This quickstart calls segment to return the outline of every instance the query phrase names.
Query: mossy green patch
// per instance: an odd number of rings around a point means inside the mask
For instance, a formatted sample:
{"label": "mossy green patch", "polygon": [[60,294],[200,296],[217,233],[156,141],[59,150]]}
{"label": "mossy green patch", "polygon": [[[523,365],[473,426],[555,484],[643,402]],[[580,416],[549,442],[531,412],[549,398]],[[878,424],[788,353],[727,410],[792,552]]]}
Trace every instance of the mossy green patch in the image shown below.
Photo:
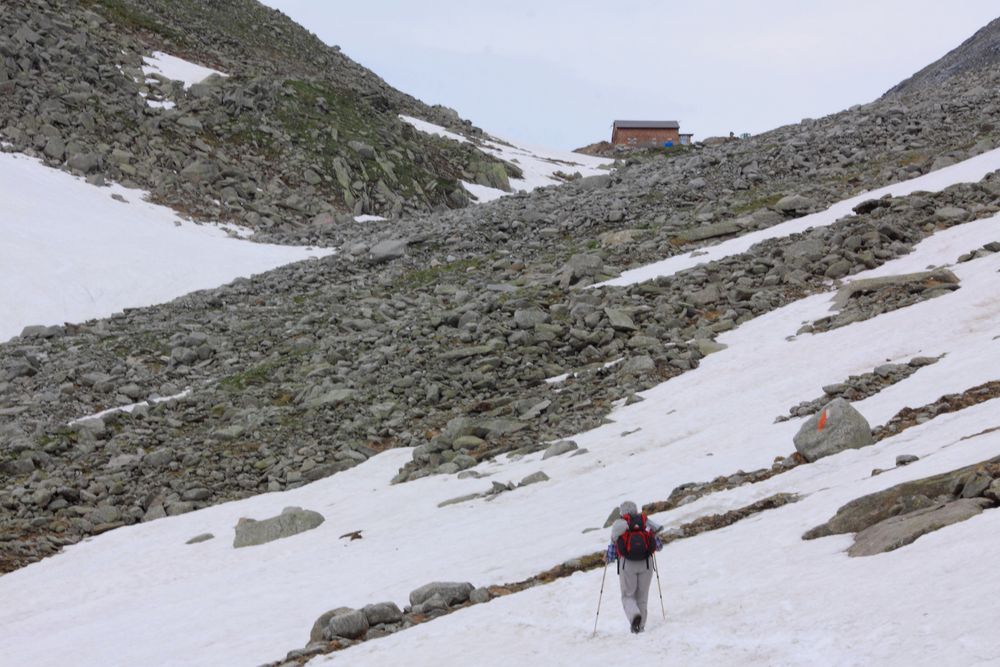
{"label": "mossy green patch", "polygon": [[235,392],[244,390],[252,386],[262,386],[266,384],[276,365],[272,362],[265,362],[246,371],[228,376],[219,381],[219,386],[225,390]]}
{"label": "mossy green patch", "polygon": [[102,9],[105,17],[130,31],[147,31],[170,39],[180,44],[187,43],[183,35],[159,21],[151,15],[121,0],[81,0],[82,5]]}
{"label": "mossy green patch", "polygon": [[732,208],[732,212],[736,215],[745,215],[774,205],[782,198],[783,194],[777,193],[751,199],[744,203],[736,206]]}

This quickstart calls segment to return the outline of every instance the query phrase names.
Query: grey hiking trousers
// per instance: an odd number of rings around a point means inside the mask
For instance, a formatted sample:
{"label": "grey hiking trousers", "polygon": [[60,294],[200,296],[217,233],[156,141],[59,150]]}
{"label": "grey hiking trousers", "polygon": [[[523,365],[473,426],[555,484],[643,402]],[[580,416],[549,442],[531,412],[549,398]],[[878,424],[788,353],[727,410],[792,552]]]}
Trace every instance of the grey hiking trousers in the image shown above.
{"label": "grey hiking trousers", "polygon": [[632,619],[636,614],[640,614],[642,619],[640,629],[644,629],[647,618],[647,604],[649,588],[654,574],[652,558],[650,558],[648,566],[646,560],[628,560],[624,558],[618,560],[622,603],[625,614],[630,624]]}

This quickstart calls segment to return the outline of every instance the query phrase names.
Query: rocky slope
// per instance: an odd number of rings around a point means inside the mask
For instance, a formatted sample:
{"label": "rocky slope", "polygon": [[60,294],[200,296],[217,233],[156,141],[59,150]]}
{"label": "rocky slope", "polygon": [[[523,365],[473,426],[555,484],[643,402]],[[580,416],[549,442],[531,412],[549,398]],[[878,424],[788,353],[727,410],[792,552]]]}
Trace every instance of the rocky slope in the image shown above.
{"label": "rocky slope", "polygon": [[[225,3],[35,0],[0,6],[0,135],[17,150],[41,156],[49,163],[75,172],[98,184],[108,179],[151,191],[152,198],[200,219],[234,221],[259,231],[292,235],[304,228],[332,235],[349,214],[378,213],[389,215],[468,205],[468,197],[459,179],[508,190],[507,175],[520,175],[516,165],[502,164],[470,143],[460,144],[418,133],[397,118],[400,113],[415,114],[472,134],[477,131],[449,110],[424,104],[392,88],[279,13],[250,0],[232,0]],[[227,73],[190,87],[142,71],[143,57],[160,50]]]}
{"label": "rocky slope", "polygon": [[[295,190],[288,172],[254,204],[234,203],[242,220],[285,241],[325,239],[342,243],[340,254],[96,322],[35,329],[0,347],[0,493],[3,569],[18,567],[92,533],[261,492],[289,488],[331,475],[390,447],[413,446],[413,460],[397,475],[400,482],[430,474],[454,474],[504,451],[531,451],[600,422],[614,403],[695,366],[714,348],[713,336],[839,279],[904,254],[926,234],[1000,211],[997,180],[873,203],[835,225],[760,244],[748,252],[664,279],[624,288],[584,288],[623,269],[797,217],[859,192],[941,168],[996,147],[1000,114],[1000,73],[988,69],[956,76],[941,84],[723,145],[628,161],[616,172],[467,209],[413,215],[364,227],[338,227],[330,235],[299,224],[327,206],[319,184]],[[240,109],[239,94],[260,90],[244,129],[267,128],[289,102],[324,114],[336,105],[321,90],[344,81],[276,82],[271,74],[247,82],[239,73],[245,65],[220,35],[193,29],[212,18],[200,5],[164,3],[139,16],[130,2],[95,7],[116,21],[133,21],[132,40],[166,49],[163,25],[192,20],[184,45],[214,54],[207,62],[234,73],[233,80],[205,89],[208,100],[175,93],[180,114],[215,113],[218,100]],[[141,165],[133,157],[106,171],[111,178],[131,176],[165,201],[189,202],[202,213],[225,217],[231,172],[197,183],[171,180],[162,160],[178,166],[175,143],[148,141]],[[34,112],[69,102],[15,78],[2,85],[33,102],[22,107],[1,103],[11,138],[38,123]],[[317,58],[341,64],[342,55],[304,40],[272,63],[263,44],[249,51],[289,78]],[[118,76],[96,98],[144,119],[141,128],[168,125],[140,100],[137,83]],[[237,144],[228,128],[206,138],[201,162],[223,156],[250,176],[256,148]],[[854,306],[853,320],[941,293],[928,289],[890,291]],[[383,95],[393,111],[353,108],[367,124],[412,103],[380,90],[378,78],[358,75],[360,95]],[[149,398],[175,396],[186,390],[186,396],[73,424],[80,417]],[[412,132],[411,159],[456,148]],[[296,144],[287,133],[279,143],[325,154],[328,136],[307,131]],[[0,53],[42,26],[34,15],[5,29],[22,35],[0,43]],[[103,25],[97,13],[79,11],[47,27]],[[45,151],[52,140],[41,126],[14,145]],[[140,46],[132,41],[125,67],[137,66]],[[101,46],[113,63],[117,41]],[[291,167],[261,158],[261,169]]]}
{"label": "rocky slope", "polygon": [[922,89],[941,85],[950,79],[964,73],[982,71],[997,67],[1000,63],[1000,19],[995,19],[979,30],[970,38],[941,58],[895,86],[887,92],[885,96],[891,96],[916,92]]}

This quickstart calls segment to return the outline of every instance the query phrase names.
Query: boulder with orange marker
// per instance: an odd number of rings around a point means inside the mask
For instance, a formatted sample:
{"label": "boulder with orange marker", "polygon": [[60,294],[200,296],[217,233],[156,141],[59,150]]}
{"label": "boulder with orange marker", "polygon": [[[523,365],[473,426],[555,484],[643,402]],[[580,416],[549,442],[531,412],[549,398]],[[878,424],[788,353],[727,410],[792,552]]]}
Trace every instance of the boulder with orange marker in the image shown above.
{"label": "boulder with orange marker", "polygon": [[804,424],[794,438],[795,449],[811,462],[847,449],[855,449],[873,444],[874,440],[869,423],[849,402],[842,398],[837,398],[830,402],[808,420]]}

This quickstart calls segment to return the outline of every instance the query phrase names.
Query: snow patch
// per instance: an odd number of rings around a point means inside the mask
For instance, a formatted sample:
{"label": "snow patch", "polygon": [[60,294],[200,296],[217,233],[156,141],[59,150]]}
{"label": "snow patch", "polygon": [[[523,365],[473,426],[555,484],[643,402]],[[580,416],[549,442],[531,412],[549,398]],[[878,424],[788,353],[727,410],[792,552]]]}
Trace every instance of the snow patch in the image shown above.
{"label": "snow patch", "polygon": [[388,220],[385,217],[377,215],[366,214],[362,214],[354,217],[354,221],[362,223],[367,222],[379,222]]}
{"label": "snow patch", "polygon": [[399,115],[400,119],[422,132],[450,139],[462,143],[470,142],[467,138],[459,134],[450,131],[440,126],[417,118],[405,115]]}
{"label": "snow patch", "polygon": [[[560,172],[568,176],[578,173],[583,177],[606,173],[613,160],[570,152],[533,147],[486,134],[484,139],[470,140],[485,152],[519,167],[524,175],[521,179],[509,179],[514,191],[529,191],[537,188],[564,183],[565,179],[555,175]],[[467,144],[470,139],[423,120],[401,114],[400,118],[420,131]],[[490,201],[511,194],[492,188],[463,182],[463,186],[481,202]]]}
{"label": "snow patch", "polygon": [[26,325],[59,324],[108,316],[127,307],[140,307],[164,302],[196,290],[216,287],[234,279],[262,272],[293,262],[332,254],[333,250],[259,244],[229,237],[251,233],[234,225],[220,226],[183,221],[170,209],[141,200],[145,193],[116,185],[106,188],[97,188],[70,174],[44,166],[39,160],[8,152],[0,155],[0,200],[5,203],[0,223],[0,297],[0,342],[19,334]]}
{"label": "snow patch", "polygon": [[174,109],[177,104],[172,101],[168,100],[160,101],[148,99],[146,101],[147,105],[153,108],[163,109],[165,110]]}
{"label": "snow patch", "polygon": [[510,194],[502,190],[465,181],[461,181],[463,187],[479,203],[483,203],[495,200]]}
{"label": "snow patch", "polygon": [[150,406],[169,401],[182,399],[191,394],[191,389],[189,388],[181,392],[172,396],[152,398],[148,400],[107,409],[96,413],[75,419],[69,422],[68,425],[72,426],[89,420],[98,419],[111,414],[122,413],[130,413],[140,406]]}
{"label": "snow patch", "polygon": [[147,77],[153,74],[157,74],[169,79],[183,82],[185,89],[204,80],[214,74],[224,77],[229,77],[226,73],[199,65],[183,59],[161,52],[157,51],[148,56],[144,56],[142,70]]}

